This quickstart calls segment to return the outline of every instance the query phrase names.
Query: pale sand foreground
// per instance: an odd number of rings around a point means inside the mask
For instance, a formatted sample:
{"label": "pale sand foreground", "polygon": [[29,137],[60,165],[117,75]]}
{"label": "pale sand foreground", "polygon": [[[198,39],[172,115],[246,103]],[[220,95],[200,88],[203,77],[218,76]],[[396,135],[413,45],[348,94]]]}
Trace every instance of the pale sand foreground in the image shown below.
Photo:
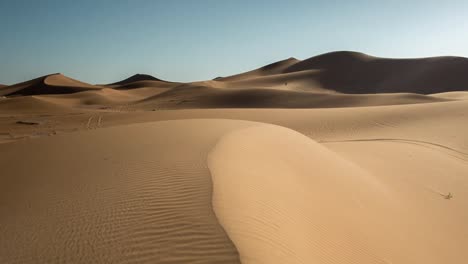
{"label": "pale sand foreground", "polygon": [[[468,198],[468,142],[463,132],[467,131],[466,114],[468,103],[458,102],[438,105],[412,105],[400,111],[412,111],[403,119],[396,107],[381,107],[365,116],[363,107],[350,110],[228,110],[170,111],[160,113],[159,118],[173,118],[220,115],[283,124],[306,134],[309,138],[284,128],[232,120],[178,120],[117,127],[4,144],[0,150],[0,163],[5,173],[2,179],[2,218],[2,262],[11,263],[38,262],[117,262],[200,263],[239,262],[236,245],[243,263],[362,263],[460,263],[468,257],[464,247],[468,242]],[[210,165],[214,179],[214,205],[220,224],[211,209],[211,182],[205,156],[211,151]],[[443,198],[449,193],[453,195],[452,199]]]}
{"label": "pale sand foreground", "polygon": [[234,122],[219,120],[183,120],[142,124],[39,139],[30,142],[24,141],[1,145],[0,151],[0,165],[2,169],[2,181],[0,193],[0,232],[2,236],[0,243],[0,263],[231,263],[239,263],[238,254],[215,217],[211,205],[211,179],[206,163],[206,155],[219,137],[232,129],[249,126],[248,122]]}
{"label": "pale sand foreground", "polygon": [[[332,53],[302,61],[289,59],[245,73],[208,81],[182,84],[164,81],[147,75],[137,75],[111,85],[92,85],[55,74],[0,89],[0,99],[0,263],[362,263],[366,264],[465,263],[468,258],[468,94],[468,78],[464,78],[468,63],[465,58],[449,57],[409,60],[388,60],[352,53]],[[347,66],[352,66],[354,74],[348,75]]]}

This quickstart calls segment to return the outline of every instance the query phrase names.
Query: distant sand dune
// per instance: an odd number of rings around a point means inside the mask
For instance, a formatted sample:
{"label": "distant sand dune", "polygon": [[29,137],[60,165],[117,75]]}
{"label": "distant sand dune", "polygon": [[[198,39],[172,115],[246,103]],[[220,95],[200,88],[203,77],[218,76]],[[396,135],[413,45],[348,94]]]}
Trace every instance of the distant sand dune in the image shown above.
{"label": "distant sand dune", "polygon": [[283,73],[285,69],[289,68],[290,66],[295,64],[299,62],[300,61],[295,58],[291,58],[284,60],[270,64],[254,70],[248,72],[235,75],[227,77],[220,77],[215,79],[218,81],[236,81],[240,80],[249,79],[253,77],[266,76],[270,75]]}
{"label": "distant sand dune", "polygon": [[428,94],[435,93],[453,91],[468,90],[468,78],[465,77],[468,70],[468,59],[459,57],[440,57],[417,59],[389,59],[372,57],[364,54],[351,52],[335,52],[314,57],[297,63],[289,67],[285,72],[293,72],[306,70],[319,69],[323,70],[323,74],[319,78],[320,83],[325,87],[343,93],[392,93],[403,92]]}
{"label": "distant sand dune", "polygon": [[96,90],[101,88],[96,86],[95,86],[72,79],[65,76],[61,74],[52,74],[29,81],[9,86],[4,88],[0,90],[0,95],[5,96],[31,95],[50,94],[59,94],[74,93],[82,91],[91,90]]}
{"label": "distant sand dune", "polygon": [[146,87],[163,88],[169,88],[173,87],[179,83],[170,82],[159,79],[150,75],[142,74],[136,74],[126,79],[115,83],[106,85],[106,86],[121,90],[134,89]]}
{"label": "distant sand dune", "polygon": [[162,80],[150,75],[144,74],[136,74],[134,75],[121,81],[110,84],[108,85],[123,85],[139,81],[159,81],[163,82]]}
{"label": "distant sand dune", "polygon": [[[280,67],[274,71],[263,71],[262,68],[249,72],[218,79],[218,81],[242,81],[267,75],[311,71],[309,77],[310,81],[320,84],[322,88],[342,93],[360,94],[377,93],[416,93],[427,94],[454,91],[468,91],[468,79],[465,74],[468,70],[468,59],[460,57],[439,57],[416,59],[390,59],[374,57],[362,53],[342,51],[324,54],[300,61],[290,61],[280,62],[280,66],[286,63],[287,67]],[[320,74],[315,73],[320,70]]]}

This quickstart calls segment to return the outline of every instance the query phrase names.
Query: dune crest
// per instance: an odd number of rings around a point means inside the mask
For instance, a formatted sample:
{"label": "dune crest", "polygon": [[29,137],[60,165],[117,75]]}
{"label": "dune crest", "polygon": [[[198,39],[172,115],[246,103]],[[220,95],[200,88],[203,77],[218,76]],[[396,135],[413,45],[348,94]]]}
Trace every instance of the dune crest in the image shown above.
{"label": "dune crest", "polygon": [[[466,91],[468,86],[468,79],[465,74],[468,70],[468,58],[448,56],[438,57],[398,59],[374,57],[363,53],[347,51],[337,51],[319,55],[303,60],[284,60],[252,71],[217,79],[221,81],[233,82],[246,81],[254,78],[282,74],[288,74],[309,71],[308,78],[312,84],[319,83],[321,88],[340,93],[353,94],[396,93],[413,93],[428,94],[455,91]],[[274,70],[263,70],[270,67]],[[290,82],[294,81],[293,77]]]}
{"label": "dune crest", "polygon": [[244,73],[234,75],[226,77],[221,77],[215,78],[215,80],[220,81],[234,81],[251,78],[254,77],[264,76],[276,74],[283,73],[284,70],[299,62],[299,60],[295,58],[292,57],[290,58],[273,63],[267,65],[254,70],[249,71]]}
{"label": "dune crest", "polygon": [[153,76],[146,74],[136,74],[134,75],[129,77],[121,81],[109,84],[107,85],[123,85],[134,82],[141,81],[164,81]]}
{"label": "dune crest", "polygon": [[0,91],[0,95],[5,96],[26,96],[31,95],[54,94],[64,94],[75,93],[83,91],[92,90],[98,90],[102,88],[67,77],[59,73],[55,73],[41,77],[28,81],[5,87]]}
{"label": "dune crest", "polygon": [[[214,185],[213,202],[216,215],[239,251],[242,263],[383,263],[439,263],[466,259],[467,255],[459,247],[468,241],[463,234],[451,232],[438,238],[450,245],[438,246],[434,237],[428,239],[423,234],[442,234],[446,229],[445,222],[430,217],[427,213],[412,213],[412,203],[406,204],[396,189],[377,174],[372,174],[308,138],[292,130],[272,125],[261,125],[234,131],[223,137],[209,155],[208,162]],[[459,204],[453,211],[462,210],[463,205]]]}

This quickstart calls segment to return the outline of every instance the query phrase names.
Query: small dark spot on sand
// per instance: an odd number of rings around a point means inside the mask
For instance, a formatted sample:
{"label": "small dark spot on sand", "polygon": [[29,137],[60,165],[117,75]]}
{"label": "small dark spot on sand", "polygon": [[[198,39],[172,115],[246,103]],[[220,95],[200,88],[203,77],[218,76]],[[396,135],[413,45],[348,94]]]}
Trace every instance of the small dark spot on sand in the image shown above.
{"label": "small dark spot on sand", "polygon": [[43,123],[39,121],[24,120],[20,120],[16,122],[16,124],[27,125],[39,125]]}

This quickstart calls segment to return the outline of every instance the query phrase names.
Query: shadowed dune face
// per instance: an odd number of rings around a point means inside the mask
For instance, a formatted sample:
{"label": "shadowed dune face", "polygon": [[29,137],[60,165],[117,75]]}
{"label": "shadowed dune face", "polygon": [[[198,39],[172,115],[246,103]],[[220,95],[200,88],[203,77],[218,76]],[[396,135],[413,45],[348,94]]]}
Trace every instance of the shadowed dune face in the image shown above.
{"label": "shadowed dune face", "polygon": [[128,90],[142,88],[150,87],[153,88],[170,88],[174,87],[179,84],[177,83],[163,81],[145,80],[142,80],[138,81],[130,82],[118,85],[106,85],[109,87],[119,90]]}
{"label": "shadowed dune face", "polygon": [[108,85],[120,85],[127,84],[132,82],[141,81],[163,81],[159,79],[150,75],[144,74],[136,74],[134,75],[121,81],[110,84]]}
{"label": "shadowed dune face", "polygon": [[[439,57],[415,59],[390,59],[374,57],[362,53],[342,51],[324,54],[301,61],[294,59],[290,59],[269,65],[249,72],[222,78],[217,78],[216,81],[235,82],[243,81],[247,82],[251,79],[273,75],[310,71],[308,78],[311,83],[319,83],[321,88],[342,93],[351,94],[398,93],[411,93],[428,94],[455,91],[464,91],[468,89],[468,79],[466,75],[468,68],[468,59],[460,57]],[[287,79],[282,82],[287,83]],[[290,82],[294,81],[293,77]]]}
{"label": "shadowed dune face", "polygon": [[67,77],[60,74],[52,74],[29,81],[9,86],[4,88],[0,90],[0,95],[5,96],[23,96],[32,95],[55,94],[65,94],[74,93],[91,90],[98,90],[102,88],[81,82]]}
{"label": "shadowed dune face", "polygon": [[418,59],[388,59],[371,57],[361,53],[345,52],[336,52],[315,57],[296,63],[285,70],[285,72],[293,72],[307,70],[322,70],[322,74],[319,77],[319,82],[325,87],[343,93],[354,93],[358,94],[369,93],[396,93],[401,92],[427,94],[454,91],[461,91],[468,90],[468,80],[466,73],[468,70],[468,59],[459,57],[441,57]]}

